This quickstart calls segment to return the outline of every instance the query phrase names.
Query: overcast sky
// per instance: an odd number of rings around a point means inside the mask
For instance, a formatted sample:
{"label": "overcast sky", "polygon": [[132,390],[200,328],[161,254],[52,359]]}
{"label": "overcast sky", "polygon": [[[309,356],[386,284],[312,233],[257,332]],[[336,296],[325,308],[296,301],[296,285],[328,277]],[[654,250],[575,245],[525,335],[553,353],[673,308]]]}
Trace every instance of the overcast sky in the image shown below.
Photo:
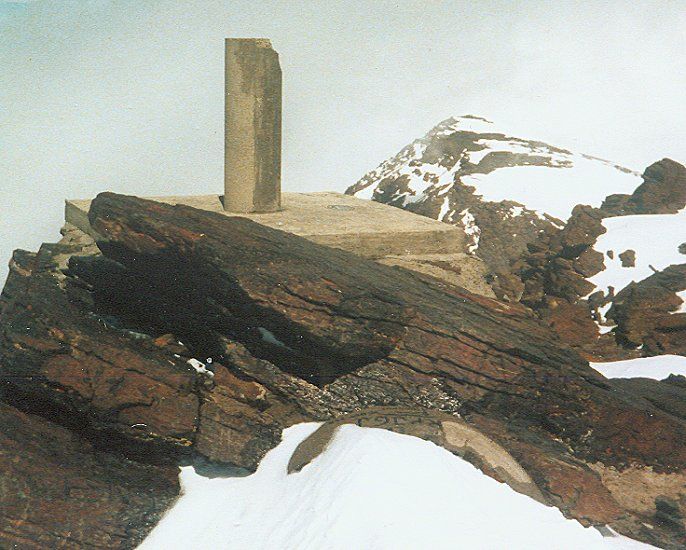
{"label": "overcast sky", "polygon": [[41,241],[57,239],[65,197],[90,197],[104,190],[144,195],[222,192],[223,180],[223,37],[271,37],[284,70],[284,124],[283,187],[288,191],[343,190],[364,173],[448,116],[473,113],[522,130],[522,135],[612,160],[638,170],[665,156],[686,162],[686,1],[638,1],[366,0],[356,1],[104,0],[0,2],[0,261],[4,265],[13,247],[35,248]]}

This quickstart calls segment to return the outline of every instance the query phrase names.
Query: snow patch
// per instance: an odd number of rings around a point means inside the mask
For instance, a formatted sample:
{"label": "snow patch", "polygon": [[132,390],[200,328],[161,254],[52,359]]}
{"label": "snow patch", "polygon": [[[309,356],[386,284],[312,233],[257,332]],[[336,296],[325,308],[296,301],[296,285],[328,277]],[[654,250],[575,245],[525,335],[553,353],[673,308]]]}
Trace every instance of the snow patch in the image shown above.
{"label": "snow patch", "polygon": [[662,380],[666,378],[671,374],[686,376],[686,357],[674,355],[664,355],[660,356],[632,359],[620,361],[601,363],[591,362],[590,366],[607,378],[649,378],[657,380]]}
{"label": "snow patch", "polygon": [[581,155],[566,155],[558,154],[553,160],[556,167],[531,165],[525,166],[504,167],[487,174],[474,174],[461,177],[463,184],[475,187],[478,194],[482,195],[484,200],[493,201],[512,200],[525,205],[529,209],[543,212],[566,221],[575,205],[582,203],[599,206],[607,195],[617,193],[632,193],[642,180],[635,174],[622,171],[608,163],[589,159]]}
{"label": "snow patch", "polygon": [[217,550],[322,550],[345,550],[361,548],[372,550],[393,550],[430,548],[438,550],[460,548],[477,549],[546,550],[553,547],[557,550],[650,548],[621,537],[604,537],[596,530],[567,519],[555,508],[545,506],[484,475],[466,461],[427,441],[379,429],[342,425],[325,451],[300,472],[287,475],[287,464],[297,445],[318,428],[316,423],[295,425],[284,431],[282,443],[266,455],[254,475],[238,478],[203,478],[191,466],[180,469],[181,497],[142,544],[140,550],[210,549]]}
{"label": "snow patch", "polygon": [[480,239],[481,231],[479,227],[476,224],[474,216],[469,211],[469,209],[465,209],[459,214],[462,216],[461,221],[464,227],[464,231],[471,239],[471,243],[468,247],[468,251],[472,254],[475,253],[478,248]]}
{"label": "snow patch", "polygon": [[606,317],[609,310],[613,305],[611,301],[600,307],[597,311],[599,318],[595,322],[599,329],[600,334],[605,334],[610,332],[618,325],[610,325]]}
{"label": "snow patch", "polygon": [[509,210],[509,216],[512,217],[518,217],[523,214],[524,208],[520,206],[519,206],[512,206]]}
{"label": "snow patch", "polygon": [[[194,358],[191,358],[186,362],[190,365],[199,373],[209,376],[213,377],[215,373],[208,369],[206,364]],[[208,363],[211,363],[211,359]]]}
{"label": "snow patch", "polygon": [[[686,262],[684,256],[678,252],[678,247],[684,240],[684,227],[686,227],[686,208],[676,214],[650,215],[635,215],[606,218],[601,222],[607,231],[597,239],[594,249],[604,255],[605,270],[587,279],[597,287],[590,293],[600,290],[608,294],[610,286],[614,288],[615,294],[632,282],[638,282],[661,270],[673,264],[681,264]],[[635,267],[623,267],[618,255],[628,249],[634,250],[636,254]],[[609,258],[607,254],[612,249],[614,258]]]}
{"label": "snow patch", "polygon": [[440,221],[448,221],[444,219],[449,212],[450,210],[450,199],[449,197],[445,197],[441,206],[441,208],[437,219]]}
{"label": "snow patch", "polygon": [[373,183],[369,183],[368,185],[355,193],[355,197],[367,200],[372,200],[376,187]]}
{"label": "snow patch", "polygon": [[674,314],[679,313],[686,313],[686,290],[675,293],[682,301],[682,303],[679,308],[675,311],[670,313]]}

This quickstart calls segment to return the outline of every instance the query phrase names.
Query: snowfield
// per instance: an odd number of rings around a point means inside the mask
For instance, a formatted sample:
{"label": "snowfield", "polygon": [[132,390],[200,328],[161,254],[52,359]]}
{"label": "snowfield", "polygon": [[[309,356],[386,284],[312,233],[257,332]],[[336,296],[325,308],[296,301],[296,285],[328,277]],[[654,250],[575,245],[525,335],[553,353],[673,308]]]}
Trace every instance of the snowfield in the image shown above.
{"label": "snowfield", "polygon": [[282,443],[266,455],[255,474],[241,478],[204,478],[191,467],[182,468],[180,476],[183,495],[139,548],[143,550],[205,549],[220,550],[295,550],[408,549],[543,550],[644,549],[653,547],[622,537],[604,537],[596,530],[564,518],[557,509],[547,507],[486,476],[464,460],[427,441],[378,429],[343,424],[325,452],[298,473],[286,475],[287,463],[297,445],[319,427],[315,422],[294,426],[284,431]]}
{"label": "snowfield", "polygon": [[[608,231],[597,238],[594,249],[604,255],[605,269],[587,280],[597,286],[592,293],[600,289],[607,294],[610,287],[614,288],[615,294],[631,282],[637,282],[653,274],[653,268],[659,271],[673,264],[686,264],[686,255],[679,253],[678,248],[686,239],[686,208],[675,214],[651,215],[635,215],[606,218],[601,222]],[[619,254],[629,249],[634,250],[636,254],[635,267],[622,267]],[[608,251],[612,251],[613,259],[608,256]]]}
{"label": "snowfield", "polygon": [[484,200],[496,202],[504,200],[513,200],[524,205],[529,209],[548,214],[564,221],[568,219],[574,207],[579,203],[599,207],[607,195],[615,193],[632,193],[642,180],[634,174],[623,172],[607,162],[586,157],[582,155],[555,153],[547,156],[555,166],[524,166],[504,167],[487,174],[476,174],[462,177],[462,183],[476,187],[476,193],[482,196]]}
{"label": "snowfield", "polygon": [[601,363],[589,363],[593,368],[602,374],[607,378],[649,378],[657,380],[663,380],[671,374],[686,376],[686,357],[675,355],[662,355],[664,356],[647,357],[620,361]]}

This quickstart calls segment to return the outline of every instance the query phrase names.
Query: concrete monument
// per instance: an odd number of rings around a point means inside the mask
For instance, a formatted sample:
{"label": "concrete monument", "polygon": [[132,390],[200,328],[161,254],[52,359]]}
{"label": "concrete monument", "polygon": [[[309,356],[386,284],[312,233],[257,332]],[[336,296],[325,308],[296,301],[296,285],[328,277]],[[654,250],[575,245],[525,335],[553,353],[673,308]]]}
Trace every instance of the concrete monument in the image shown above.
{"label": "concrete monument", "polygon": [[[227,38],[225,44],[225,190],[223,198],[219,195],[158,196],[151,199],[164,203],[189,206],[229,216],[239,214],[266,226],[294,234],[323,245],[342,249],[389,264],[417,271],[488,296],[493,296],[490,287],[485,280],[486,268],[479,259],[466,254],[468,245],[465,233],[461,228],[376,202],[332,192],[304,193],[281,193],[281,118],[282,80],[278,56],[268,39],[248,38]],[[66,200],[65,210],[66,230],[85,233],[98,238],[89,222],[90,200]]]}
{"label": "concrete monument", "polygon": [[261,213],[278,211],[281,207],[281,125],[282,79],[278,56],[268,39],[250,38],[243,39],[227,38],[225,44],[225,179],[224,209],[231,212],[246,213]]}

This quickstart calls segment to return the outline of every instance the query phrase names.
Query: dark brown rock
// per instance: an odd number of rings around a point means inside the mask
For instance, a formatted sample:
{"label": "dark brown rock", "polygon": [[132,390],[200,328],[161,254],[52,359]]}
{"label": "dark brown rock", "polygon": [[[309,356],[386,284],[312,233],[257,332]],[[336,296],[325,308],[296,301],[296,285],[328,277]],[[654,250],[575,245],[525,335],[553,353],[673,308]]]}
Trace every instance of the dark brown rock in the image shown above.
{"label": "dark brown rock", "polygon": [[653,164],[646,169],[643,175],[644,182],[630,195],[610,195],[604,202],[601,208],[608,216],[615,216],[637,214],[673,214],[686,207],[686,167],[670,159],[664,159]]}
{"label": "dark brown rock", "polygon": [[686,421],[686,377],[672,375],[666,379],[661,381],[645,378],[615,379],[610,380],[610,385],[620,388],[624,391],[628,392],[648,401],[654,406],[665,412]]}
{"label": "dark brown rock", "polygon": [[686,313],[673,313],[684,303],[676,293],[686,289],[686,264],[670,266],[637,283],[632,283],[618,293],[613,300],[613,304],[607,315],[618,324],[615,330],[617,338],[634,347],[643,346],[643,353],[649,355],[669,353],[686,355]]}
{"label": "dark brown rock", "polygon": [[8,549],[35,550],[51,548],[88,549],[96,548],[119,549],[134,549],[173,502],[179,492],[178,469],[174,467],[145,465],[114,454],[102,452],[70,430],[39,417],[23,413],[0,402],[0,538],[0,547]]}
{"label": "dark brown rock", "polygon": [[196,390],[197,373],[181,358],[155,345],[146,335],[121,328],[108,327],[108,317],[83,309],[75,299],[70,300],[54,270],[54,256],[68,253],[70,249],[59,245],[44,245],[38,254],[19,252],[15,253],[1,302],[2,334],[0,338],[0,396],[24,410],[55,419],[63,419],[98,438],[108,439],[113,445],[120,444],[131,449],[142,448],[147,455],[157,448],[160,456],[182,454],[193,443],[200,400]]}
{"label": "dark brown rock", "polygon": [[622,267],[635,267],[636,258],[636,254],[634,250],[629,249],[619,254],[619,258],[621,262]]}

